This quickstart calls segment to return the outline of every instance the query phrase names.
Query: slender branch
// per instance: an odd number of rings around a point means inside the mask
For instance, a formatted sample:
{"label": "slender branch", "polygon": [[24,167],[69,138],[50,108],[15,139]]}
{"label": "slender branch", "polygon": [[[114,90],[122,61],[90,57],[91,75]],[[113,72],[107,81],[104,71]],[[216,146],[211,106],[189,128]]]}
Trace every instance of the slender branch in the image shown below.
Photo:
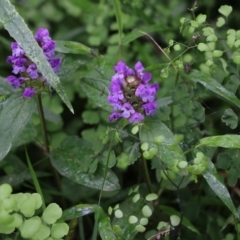
{"label": "slender branch", "polygon": [[40,118],[40,120],[42,128],[43,135],[45,147],[47,153],[48,155],[50,151],[49,147],[49,144],[47,132],[46,123],[43,110],[41,95],[41,94],[40,92],[37,96],[37,102],[38,110]]}
{"label": "slender branch", "polygon": [[150,193],[153,193],[153,190],[151,181],[148,170],[147,164],[146,162],[147,160],[142,157],[141,158],[141,162],[142,160],[144,174],[145,180],[147,184],[148,189]]}

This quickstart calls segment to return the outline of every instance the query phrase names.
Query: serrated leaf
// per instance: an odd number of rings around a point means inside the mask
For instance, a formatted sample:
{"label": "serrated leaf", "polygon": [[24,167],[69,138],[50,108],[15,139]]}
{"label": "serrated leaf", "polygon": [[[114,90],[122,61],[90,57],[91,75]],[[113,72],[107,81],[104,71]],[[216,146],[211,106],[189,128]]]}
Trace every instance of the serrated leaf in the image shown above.
{"label": "serrated leaf", "polygon": [[71,77],[77,70],[81,65],[86,64],[90,59],[89,57],[83,56],[79,57],[78,55],[69,54],[65,55],[66,54],[62,54],[60,55],[61,59],[61,68],[59,74],[58,72],[58,76],[61,81],[71,78]]}
{"label": "serrated leaf", "polygon": [[32,33],[27,26],[23,19],[18,13],[15,9],[13,5],[7,0],[2,0],[0,3],[0,20],[3,24],[5,28],[9,33],[19,44],[24,50],[26,54],[37,66],[39,70],[57,92],[63,101],[73,113],[72,106],[66,95],[64,90],[57,76],[48,62],[42,50],[37,43],[32,34]]}
{"label": "serrated leaf", "polygon": [[108,87],[109,89],[110,82],[109,80],[100,78],[90,77],[92,78],[88,77],[86,78],[82,78],[80,84],[83,90],[90,99],[98,106],[109,112],[112,112],[112,107],[109,103],[107,99],[107,96],[109,92]]}
{"label": "serrated leaf", "polygon": [[100,206],[95,214],[95,218],[97,218],[98,224],[98,230],[102,240],[117,240],[117,238],[113,231],[112,226],[110,220],[110,219],[105,213],[101,207]]}
{"label": "serrated leaf", "polygon": [[35,103],[34,98],[28,99],[24,99],[21,95],[21,93],[15,93],[6,101],[2,110],[0,113],[0,135],[2,139],[2,141],[0,141],[0,161],[4,158],[11,149],[13,145],[13,143],[17,138],[23,130],[31,117],[32,114],[35,107]]}
{"label": "serrated leaf", "polygon": [[215,136],[211,137],[202,138],[197,146],[197,147],[202,146],[216,147],[231,148],[240,148],[240,136],[238,135],[232,135],[228,134],[228,135]]}
{"label": "serrated leaf", "polygon": [[238,123],[238,117],[234,112],[232,109],[228,108],[229,109],[226,109],[222,117],[221,118],[222,122],[225,122],[227,126],[228,126],[232,129],[235,129],[237,127]]}
{"label": "serrated leaf", "polygon": [[185,160],[185,156],[182,153],[182,149],[178,146],[174,146],[174,148],[170,149],[170,147],[174,145],[174,136],[173,134],[168,127],[157,118],[151,117],[153,118],[148,118],[144,123],[140,130],[140,138],[141,142],[145,142],[152,143],[154,138],[155,137],[160,136],[164,136],[165,140],[160,147],[159,145],[158,147],[159,161],[165,162],[164,163],[168,166],[172,166],[174,161],[177,159],[180,161]]}
{"label": "serrated leaf", "polygon": [[[182,225],[186,227],[190,230],[200,235],[200,233],[197,229],[187,218],[183,216],[182,223]],[[170,206],[161,205],[161,209],[170,216],[172,215],[176,215],[180,217],[180,213],[173,208],[169,207]]]}
{"label": "serrated leaf", "polygon": [[78,54],[87,55],[85,54],[90,54],[92,53],[92,49],[91,49],[85,45],[81,43],[77,42],[69,41],[57,40],[56,42],[56,46],[55,50],[58,52],[65,53]]}
{"label": "serrated leaf", "polygon": [[[86,141],[75,136],[70,136],[63,141],[60,147],[56,149],[51,152],[50,157],[52,163],[59,173],[68,178],[80,184],[93,188],[98,189],[102,189],[102,184],[104,180],[106,168],[98,163],[90,144]],[[120,188],[117,177],[112,171],[108,169],[107,172],[105,182],[103,189],[105,191],[112,191],[116,190]]]}
{"label": "serrated leaf", "polygon": [[202,84],[204,87],[220,96],[228,101],[238,107],[240,107],[240,101],[233,93],[229,91],[225,88],[216,80],[210,76],[197,70],[193,70],[187,75],[186,75],[191,81]]}
{"label": "serrated leaf", "polygon": [[239,215],[233,203],[230,195],[226,187],[219,179],[219,177],[214,165],[211,161],[209,164],[209,169],[203,173],[203,177],[204,177],[208,184],[215,193],[236,217],[239,219]]}
{"label": "serrated leaf", "polygon": [[72,219],[82,217],[82,216],[90,214],[94,212],[98,209],[98,205],[92,204],[79,204],[75,206],[70,208],[63,211],[62,217],[61,217],[63,221],[67,221]]}

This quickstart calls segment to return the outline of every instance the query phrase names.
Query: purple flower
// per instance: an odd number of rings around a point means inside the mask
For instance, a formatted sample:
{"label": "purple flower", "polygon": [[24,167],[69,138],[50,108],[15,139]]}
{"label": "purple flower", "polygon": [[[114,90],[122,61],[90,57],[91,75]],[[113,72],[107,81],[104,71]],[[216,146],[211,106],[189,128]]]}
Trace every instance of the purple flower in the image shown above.
{"label": "purple flower", "polygon": [[28,87],[24,89],[23,96],[26,98],[30,98],[35,95],[36,95],[36,92],[34,88],[32,87]]}
{"label": "purple flower", "polygon": [[[26,55],[23,49],[19,45],[17,42],[11,43],[12,55],[7,58],[6,62],[12,64],[13,68],[12,72],[17,76],[12,75],[7,77],[7,80],[14,88],[25,87],[23,94],[24,97],[29,98],[37,94],[35,87],[36,86],[39,91],[49,90],[49,84],[45,78],[38,70],[36,64],[31,61]],[[55,58],[55,52],[54,52],[56,44],[51,38],[47,29],[41,28],[35,33],[35,38],[39,45],[42,49],[49,63],[55,72],[60,72],[61,58]]]}
{"label": "purple flower", "polygon": [[123,61],[119,61],[115,67],[114,65],[115,74],[112,78],[110,88],[109,86],[110,93],[108,96],[108,101],[113,107],[114,113],[110,115],[109,120],[111,121],[119,119],[121,117],[128,119],[130,123],[138,122],[143,121],[145,116],[152,115],[155,113],[157,106],[157,102],[155,101],[155,97],[156,93],[159,89],[158,84],[154,84],[150,85],[148,82],[150,81],[152,77],[151,73],[144,72],[144,67],[140,61],[135,64],[134,69],[129,68]]}

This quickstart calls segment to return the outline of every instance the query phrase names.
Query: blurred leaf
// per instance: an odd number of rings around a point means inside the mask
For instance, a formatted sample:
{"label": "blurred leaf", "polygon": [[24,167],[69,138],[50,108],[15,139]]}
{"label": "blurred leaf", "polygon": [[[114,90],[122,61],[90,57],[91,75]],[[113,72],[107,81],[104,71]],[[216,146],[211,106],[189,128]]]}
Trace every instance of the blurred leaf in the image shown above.
{"label": "blurred leaf", "polygon": [[27,55],[37,66],[39,70],[57,92],[63,101],[73,113],[73,109],[57,76],[54,72],[47,60],[47,59],[42,50],[37,43],[28,27],[21,16],[17,12],[12,4],[7,0],[2,0],[0,3],[0,20],[3,24],[5,28],[9,33],[19,44],[23,48]]}
{"label": "blurred leaf", "polygon": [[217,168],[223,169],[226,170],[228,169],[230,165],[232,160],[230,155],[229,154],[224,152],[225,153],[222,153],[218,154],[217,158],[217,162],[216,164]]}
{"label": "blurred leaf", "polygon": [[224,87],[228,90],[234,93],[234,95],[237,91],[240,83],[239,81],[239,78],[236,77],[236,75],[231,75],[229,80],[228,80],[226,84],[224,84]]}
{"label": "blurred leaf", "polygon": [[156,64],[146,67],[144,71],[147,72],[149,71],[150,72],[161,69],[162,68],[163,68],[168,64],[166,63],[161,63],[159,64],[160,63]]}
{"label": "blurred leaf", "polygon": [[83,122],[89,124],[95,124],[99,123],[100,119],[98,112],[89,110],[87,110],[83,112],[82,115]]}
{"label": "blurred leaf", "polygon": [[[100,164],[99,164],[93,151],[90,144],[86,141],[77,137],[71,136],[63,141],[60,147],[52,151],[50,155],[50,158],[53,165],[59,172],[59,173],[80,184],[93,188],[98,189],[102,189],[102,184],[104,180],[106,168]],[[103,189],[105,191],[112,191],[116,190],[120,188],[117,177],[112,171],[108,169],[107,172],[105,182]]]}
{"label": "blurred leaf", "polygon": [[221,118],[222,122],[225,122],[227,126],[228,126],[232,129],[235,129],[237,127],[238,123],[238,117],[235,113],[231,108],[229,108],[225,110],[224,114]]}
{"label": "blurred leaf", "polygon": [[240,171],[232,167],[227,171],[227,181],[229,186],[232,187],[236,186],[236,184],[240,174],[239,172]]}
{"label": "blurred leaf", "polygon": [[119,37],[119,43],[121,46],[122,34],[123,26],[122,21],[122,17],[121,8],[120,1],[118,0],[112,0],[114,7],[116,17],[118,25]]}
{"label": "blurred leaf", "polygon": [[[182,224],[182,225],[186,227],[190,230],[198,234],[200,234],[196,227],[185,217],[183,215]],[[173,208],[168,206],[162,205],[159,207],[166,213],[170,216],[172,215],[176,215],[180,217],[180,213]]]}
{"label": "blurred leaf", "polygon": [[117,240],[117,238],[114,233],[111,224],[110,219],[105,213],[101,207],[100,206],[95,214],[95,218],[99,219],[95,221],[98,221],[98,230],[102,240]]}
{"label": "blurred leaf", "polygon": [[158,103],[157,108],[161,108],[162,107],[167,106],[173,102],[172,97],[170,96],[168,97],[166,97],[158,99],[157,102]]}
{"label": "blurred leaf", "polygon": [[112,112],[112,107],[109,103],[107,99],[108,91],[109,91],[108,88],[110,84],[109,80],[105,79],[89,77],[85,78],[82,78],[80,84],[83,90],[90,99],[98,106],[109,112]]}
{"label": "blurred leaf", "polygon": [[72,219],[82,217],[82,216],[87,215],[94,212],[98,209],[98,206],[94,204],[79,204],[75,206],[70,208],[63,211],[62,217],[63,221],[67,221]]}
{"label": "blurred leaf", "polygon": [[231,103],[238,107],[240,107],[240,101],[233,93],[229,91],[220,84],[219,84],[217,80],[206,74],[194,69],[187,75],[186,76],[192,81],[196,83],[201,83],[204,87],[222,97],[227,100]]}
{"label": "blurred leaf", "polygon": [[160,122],[158,118],[154,117],[150,117],[145,120],[145,121],[140,131],[140,138],[141,142],[147,142],[151,144],[153,141],[154,137],[163,136],[164,136],[165,140],[160,147],[159,145],[158,148],[158,154],[159,156],[158,161],[162,161],[163,162],[168,166],[172,166],[173,162],[174,163],[175,159],[181,160],[185,160],[185,156],[182,153],[182,151],[180,147],[174,144],[174,138],[173,134],[170,130],[164,123]]}
{"label": "blurred leaf", "polygon": [[14,142],[20,134],[24,129],[29,120],[30,119],[35,106],[35,103],[34,98],[28,99],[24,99],[21,95],[21,93],[14,93],[10,98],[6,100],[5,104],[1,112],[0,113],[0,136],[4,140],[0,141],[0,160],[2,160],[11,149],[12,147]]}
{"label": "blurred leaf", "polygon": [[239,215],[233,203],[230,195],[226,187],[220,180],[217,172],[213,163],[211,162],[210,161],[208,170],[203,173],[203,177],[204,177],[208,184],[215,193],[236,217],[239,219]]}
{"label": "blurred leaf", "polygon": [[240,148],[240,136],[238,135],[232,135],[228,134],[228,135],[215,136],[211,137],[202,138],[197,146],[197,147],[202,146],[218,147],[229,148]]}
{"label": "blurred leaf", "polygon": [[21,172],[23,173],[19,173],[9,174],[5,176],[1,177],[0,178],[0,185],[4,183],[8,183],[12,186],[16,186],[26,181],[32,180],[31,179],[31,174],[30,176],[29,172]]}
{"label": "blurred leaf", "polygon": [[84,54],[82,55],[91,54],[92,52],[92,50],[88,47],[81,43],[76,42],[68,41],[57,40],[56,42],[56,46],[55,50],[58,52],[64,53],[79,54]]}
{"label": "blurred leaf", "polygon": [[108,151],[104,151],[102,155],[100,157],[100,161],[104,164],[102,165],[106,166],[108,162],[108,166],[106,167],[111,168],[116,164],[116,158],[115,153],[112,149],[109,156],[109,161],[108,158]]}
{"label": "blurred leaf", "polygon": [[200,122],[204,122],[205,118],[205,109],[199,102],[195,101],[193,101],[192,117],[191,115],[191,117],[195,119],[195,120]]}
{"label": "blurred leaf", "polygon": [[[162,25],[149,25],[145,26],[142,26],[135,29],[132,32],[125,35],[122,40],[122,45],[126,45],[127,44],[144,35],[142,32],[150,33],[153,32],[160,32],[166,30],[166,29],[167,28]],[[153,70],[154,70],[158,67],[159,69],[159,65],[157,66],[153,66]],[[149,68],[146,69],[149,71]],[[160,67],[162,65],[161,63]]]}

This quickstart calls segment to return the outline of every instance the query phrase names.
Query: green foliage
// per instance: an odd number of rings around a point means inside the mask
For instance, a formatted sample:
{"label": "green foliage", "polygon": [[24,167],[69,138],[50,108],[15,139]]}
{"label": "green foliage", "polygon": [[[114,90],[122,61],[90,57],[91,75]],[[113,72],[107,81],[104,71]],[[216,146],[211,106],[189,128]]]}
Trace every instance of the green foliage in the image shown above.
{"label": "green foliage", "polygon": [[[0,239],[14,239],[53,240],[62,239],[68,234],[67,239],[143,240],[162,239],[209,239],[240,240],[238,203],[240,168],[240,140],[237,128],[240,103],[239,97],[240,31],[236,23],[240,21],[237,2],[220,6],[214,1],[195,2],[192,6],[187,2],[174,0],[166,1],[115,0],[111,1],[45,1],[41,0],[25,2],[3,0],[0,4],[0,48],[4,58],[9,55],[10,41],[7,32],[17,41],[54,89],[50,94],[41,94],[42,103],[36,108],[35,99],[22,99],[21,94],[22,89],[13,89],[5,79],[11,73],[3,58],[0,67],[0,188]],[[146,68],[144,72],[152,72],[152,83],[158,83],[160,87],[157,98],[157,110],[155,116],[145,116],[144,121],[130,124],[123,120],[110,123],[109,116],[113,111],[108,100],[110,82],[113,78],[116,62],[124,60],[130,67],[140,60]],[[47,27],[56,42],[56,53],[61,59],[61,71],[55,75],[32,35],[30,27],[34,30],[40,27]],[[69,225],[62,221],[69,221]]]}

